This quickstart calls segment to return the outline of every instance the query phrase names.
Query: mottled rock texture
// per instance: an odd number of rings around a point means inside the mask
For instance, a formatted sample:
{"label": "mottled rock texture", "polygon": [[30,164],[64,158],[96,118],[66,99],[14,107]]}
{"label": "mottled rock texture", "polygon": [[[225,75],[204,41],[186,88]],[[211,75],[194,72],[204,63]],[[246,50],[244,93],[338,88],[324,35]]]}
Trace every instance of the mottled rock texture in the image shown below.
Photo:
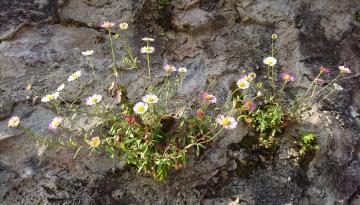
{"label": "mottled rock texture", "polygon": [[[104,20],[127,21],[132,34],[130,38],[137,52],[141,46],[140,39],[145,36],[155,37],[154,75],[161,83],[161,67],[165,62],[189,68],[182,86],[177,93],[190,104],[204,87],[209,76],[218,79],[214,93],[223,101],[229,96],[231,83],[238,79],[243,68],[250,67],[261,77],[265,70],[260,60],[269,54],[271,33],[278,33],[276,54],[281,68],[288,69],[297,74],[300,79],[286,91],[289,97],[302,90],[315,76],[320,65],[324,65],[334,69],[344,63],[356,72],[360,74],[360,25],[355,15],[360,9],[360,0],[173,0],[169,5],[160,0],[1,0],[0,8],[0,204],[197,204],[212,205],[225,204],[274,204],[324,205],[345,204],[356,205],[360,203],[360,156],[359,152],[360,122],[358,114],[360,110],[360,75],[355,73],[340,79],[339,83],[344,87],[344,91],[304,114],[304,122],[284,130],[279,149],[269,152],[247,145],[256,135],[244,125],[234,132],[225,133],[200,159],[192,159],[187,167],[180,171],[172,172],[170,178],[165,183],[155,183],[150,176],[136,175],[133,167],[124,165],[123,161],[113,161],[103,156],[89,158],[85,152],[73,160],[73,151],[56,151],[33,142],[29,137],[5,127],[10,115],[18,115],[23,119],[23,123],[41,133],[46,132],[46,124],[55,114],[40,104],[31,102],[27,99],[54,89],[65,80],[68,74],[79,69],[83,70],[85,79],[91,74],[80,51],[87,49],[95,49],[94,62],[99,73],[107,71],[111,63],[106,33],[97,26]],[[308,159],[300,160],[294,149],[293,142],[301,129],[317,133],[320,150]],[[121,72],[120,82],[129,87],[129,96],[135,100],[144,93],[140,91],[145,84],[141,79],[145,72],[145,66],[138,70]],[[33,93],[26,92],[25,88],[28,83],[33,84]]]}

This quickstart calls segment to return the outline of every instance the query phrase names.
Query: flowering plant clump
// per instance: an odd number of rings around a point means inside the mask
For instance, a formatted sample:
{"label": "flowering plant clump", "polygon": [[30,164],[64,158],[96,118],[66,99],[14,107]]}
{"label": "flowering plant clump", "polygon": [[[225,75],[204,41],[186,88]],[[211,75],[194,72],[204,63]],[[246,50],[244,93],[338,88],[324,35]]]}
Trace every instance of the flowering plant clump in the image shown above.
{"label": "flowering plant clump", "polygon": [[[274,44],[277,38],[277,34],[272,34],[271,56],[263,58],[263,64],[267,66],[267,82],[263,82],[255,83],[256,74],[252,73],[243,75],[236,83],[237,87],[232,95],[235,107],[234,112],[239,114],[238,120],[242,120],[254,128],[259,133],[259,142],[261,146],[269,147],[277,143],[276,136],[290,123],[298,121],[302,112],[309,108],[316,103],[321,102],[327,98],[336,91],[340,91],[344,89],[334,82],[339,79],[342,75],[350,74],[351,70],[343,65],[338,67],[339,73],[336,77],[324,86],[325,81],[322,77],[326,74],[330,73],[331,69],[321,66],[318,74],[304,93],[298,94],[294,100],[287,99],[284,95],[284,89],[293,82],[297,80],[296,76],[292,73],[286,70],[278,71],[276,67],[278,61],[274,56],[275,49]],[[251,88],[257,89],[256,94],[252,94],[249,90]],[[271,89],[264,89],[265,85]],[[277,74],[280,77],[276,78]]]}
{"label": "flowering plant clump", "polygon": [[[296,80],[296,76],[287,71],[282,71],[277,79],[275,68],[277,61],[273,55],[275,46],[272,46],[272,56],[264,58],[263,62],[267,67],[267,73],[268,82],[256,82],[256,73],[244,71],[242,76],[236,81],[236,88],[231,95],[231,101],[220,107],[216,96],[209,91],[214,81],[210,81],[209,87],[199,94],[197,106],[192,110],[181,114],[175,114],[174,104],[182,104],[173,99],[179,85],[183,84],[188,68],[167,64],[162,68],[165,78],[161,86],[152,86],[151,55],[155,52],[155,48],[150,44],[156,40],[147,36],[141,39],[147,44],[139,50],[137,54],[146,56],[146,75],[149,85],[144,91],[139,91],[140,98],[128,99],[127,91],[119,79],[114,40],[121,38],[115,35],[115,24],[110,22],[104,22],[100,27],[108,31],[110,45],[113,62],[110,77],[115,77],[113,81],[100,81],[96,72],[95,66],[92,62],[91,56],[97,53],[93,50],[86,50],[81,53],[88,60],[95,81],[108,87],[106,92],[98,92],[84,96],[71,92],[68,87],[78,85],[83,87],[82,71],[76,71],[65,78],[63,83],[51,94],[45,94],[41,101],[56,112],[48,125],[49,132],[53,135],[60,132],[68,133],[68,138],[52,138],[40,136],[22,125],[19,117],[12,117],[8,123],[9,127],[17,128],[39,141],[48,144],[55,144],[61,148],[67,147],[75,150],[74,158],[78,155],[80,150],[90,150],[89,153],[108,153],[110,157],[121,159],[124,155],[128,163],[136,166],[138,171],[153,176],[156,180],[163,181],[168,175],[170,169],[180,170],[192,155],[199,156],[203,150],[211,146],[212,142],[224,131],[230,131],[237,128],[240,121],[244,121],[256,130],[259,134],[260,145],[268,147],[276,142],[276,134],[280,133],[287,121],[291,119],[308,106],[343,74],[351,73],[350,69],[343,66],[339,66],[340,74],[326,86],[316,89],[322,85],[321,75],[330,72],[325,67],[320,68],[320,72],[308,89],[305,94],[290,104],[285,100],[284,91],[286,86]],[[124,22],[117,27],[123,32],[124,66],[138,67],[137,60],[130,45],[128,44],[126,31],[130,25]],[[96,128],[86,128],[78,123],[80,118],[86,118],[90,122],[96,122]],[[72,96],[74,101],[65,100],[65,96]],[[278,35],[272,35],[273,45]],[[328,97],[334,90],[322,97]],[[265,89],[268,85],[271,89]]]}

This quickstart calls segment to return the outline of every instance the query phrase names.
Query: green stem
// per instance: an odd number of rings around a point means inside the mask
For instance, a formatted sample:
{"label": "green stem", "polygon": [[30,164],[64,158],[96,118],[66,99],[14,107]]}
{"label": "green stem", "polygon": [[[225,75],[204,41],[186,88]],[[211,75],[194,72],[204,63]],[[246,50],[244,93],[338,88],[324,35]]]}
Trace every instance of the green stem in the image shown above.
{"label": "green stem", "polygon": [[114,74],[117,79],[116,63],[115,54],[113,43],[111,32],[111,31],[112,30],[108,29],[110,44],[112,53],[113,69]]}
{"label": "green stem", "polygon": [[306,91],[305,95],[303,96],[306,97],[306,96],[310,90],[313,85],[315,84],[315,80],[321,76],[322,74],[322,72],[320,72],[312,82],[311,84]]}
{"label": "green stem", "polygon": [[282,96],[280,96],[281,98],[284,94],[284,89],[287,82],[288,81],[284,81],[283,85],[280,91],[280,95]]}
{"label": "green stem", "polygon": [[98,81],[99,83],[99,79],[98,79],[96,74],[95,67],[92,61],[92,57],[89,57],[89,63],[92,70],[93,76],[97,83]]}
{"label": "green stem", "polygon": [[146,56],[148,71],[148,77],[151,84],[151,74],[150,59],[150,54],[148,53],[147,52]]}
{"label": "green stem", "polygon": [[216,137],[222,132],[224,128],[222,127],[215,135],[208,140],[209,141],[213,141],[211,140],[215,139],[215,137]]}

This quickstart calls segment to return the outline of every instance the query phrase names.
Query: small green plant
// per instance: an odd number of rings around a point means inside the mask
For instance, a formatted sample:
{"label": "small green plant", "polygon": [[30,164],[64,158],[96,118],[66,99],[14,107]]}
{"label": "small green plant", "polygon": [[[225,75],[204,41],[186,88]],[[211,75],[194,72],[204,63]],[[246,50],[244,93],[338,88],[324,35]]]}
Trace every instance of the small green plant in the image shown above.
{"label": "small green plant", "polygon": [[160,6],[166,6],[171,4],[172,0],[160,0],[158,1]]}
{"label": "small green plant", "polygon": [[355,16],[356,21],[360,22],[360,10],[357,10],[354,16]]}
{"label": "small green plant", "polygon": [[[244,75],[236,82],[237,88],[232,94],[235,107],[234,113],[239,113],[238,120],[242,120],[254,128],[255,131],[258,132],[260,145],[267,148],[276,144],[278,135],[289,124],[298,122],[302,112],[310,108],[315,104],[323,101],[336,91],[340,91],[344,88],[335,83],[342,75],[351,73],[350,69],[344,66],[339,66],[339,74],[326,85],[322,87],[321,86],[326,81],[320,77],[330,72],[330,69],[321,66],[319,70],[319,74],[315,77],[305,92],[298,94],[294,100],[287,99],[285,95],[285,89],[288,85],[296,80],[296,76],[290,72],[285,70],[278,72],[276,69],[277,60],[274,56],[275,52],[275,42],[278,36],[274,33],[271,37],[272,41],[271,48],[271,56],[264,58],[263,62],[267,67],[267,82],[255,82],[256,74],[252,72],[247,74],[246,68],[243,71]],[[264,89],[265,86],[269,89]]]}
{"label": "small green plant", "polygon": [[301,157],[303,157],[308,153],[312,151],[316,151],[320,148],[316,141],[316,136],[314,133],[308,132],[302,132],[297,142],[300,148],[299,149],[299,153]]}

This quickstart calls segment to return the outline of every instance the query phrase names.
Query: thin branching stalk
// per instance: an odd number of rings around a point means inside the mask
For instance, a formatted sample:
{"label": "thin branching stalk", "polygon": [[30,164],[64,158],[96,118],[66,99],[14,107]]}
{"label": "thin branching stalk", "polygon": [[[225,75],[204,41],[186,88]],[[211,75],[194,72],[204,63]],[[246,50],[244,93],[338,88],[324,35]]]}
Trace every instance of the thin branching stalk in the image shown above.
{"label": "thin branching stalk", "polygon": [[327,88],[327,87],[331,85],[337,80],[338,80],[338,78],[342,76],[343,72],[342,72],[329,83],[321,89],[319,90],[309,97],[310,100],[311,98],[317,96],[317,94],[321,93],[321,91],[322,91]]}

